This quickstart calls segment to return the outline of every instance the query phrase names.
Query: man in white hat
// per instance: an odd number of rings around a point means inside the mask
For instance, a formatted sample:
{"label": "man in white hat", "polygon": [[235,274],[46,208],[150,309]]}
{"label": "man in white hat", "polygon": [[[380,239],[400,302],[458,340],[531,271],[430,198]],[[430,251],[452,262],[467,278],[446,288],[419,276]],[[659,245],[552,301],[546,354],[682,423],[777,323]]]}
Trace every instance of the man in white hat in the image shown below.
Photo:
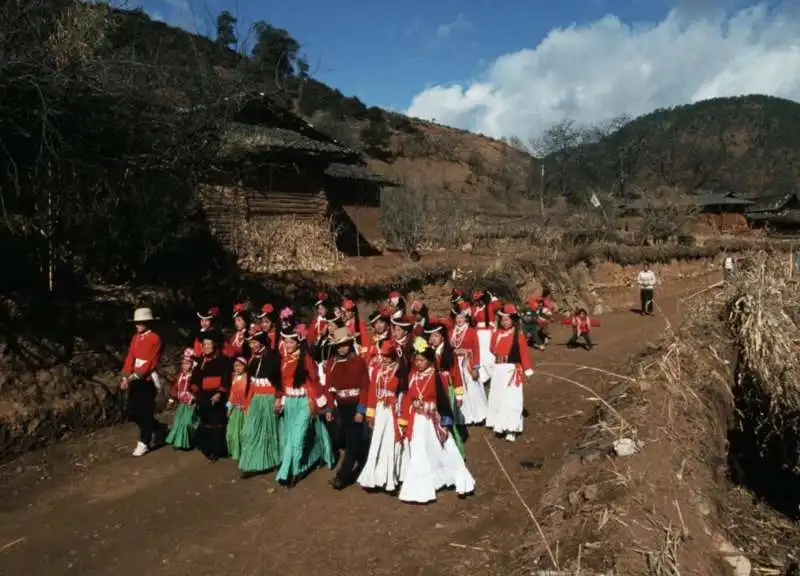
{"label": "man in white hat", "polygon": [[160,383],[156,372],[162,351],[162,343],[160,337],[150,328],[155,319],[150,308],[139,308],[134,311],[133,321],[136,331],[131,341],[123,367],[120,388],[128,391],[128,412],[130,419],[134,421],[139,429],[139,439],[133,452],[133,456],[142,456],[148,452],[155,440],[154,436],[162,427],[154,417],[156,396]]}

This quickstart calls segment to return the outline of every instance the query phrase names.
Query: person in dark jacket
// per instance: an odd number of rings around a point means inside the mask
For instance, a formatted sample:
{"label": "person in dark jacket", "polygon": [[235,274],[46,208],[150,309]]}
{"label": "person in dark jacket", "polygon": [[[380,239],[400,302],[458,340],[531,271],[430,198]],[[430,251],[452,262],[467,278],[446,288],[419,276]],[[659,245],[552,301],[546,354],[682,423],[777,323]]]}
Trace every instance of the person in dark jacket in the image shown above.
{"label": "person in dark jacket", "polygon": [[232,374],[231,359],[221,353],[223,337],[219,331],[213,329],[204,333],[202,343],[202,356],[192,374],[191,383],[191,390],[196,399],[199,422],[196,438],[196,446],[206,456],[211,463],[227,456],[226,436],[227,414],[226,401],[230,390]]}

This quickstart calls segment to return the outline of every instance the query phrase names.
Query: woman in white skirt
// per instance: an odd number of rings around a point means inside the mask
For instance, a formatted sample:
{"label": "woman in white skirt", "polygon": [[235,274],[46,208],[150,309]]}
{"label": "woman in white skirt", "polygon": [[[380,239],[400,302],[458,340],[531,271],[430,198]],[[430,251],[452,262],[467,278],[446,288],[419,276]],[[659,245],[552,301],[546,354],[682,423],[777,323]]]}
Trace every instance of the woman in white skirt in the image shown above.
{"label": "woman in white skirt", "polygon": [[476,425],[485,422],[488,406],[484,385],[479,381],[479,373],[481,362],[481,352],[477,332],[470,324],[471,314],[470,306],[462,300],[454,308],[452,312],[454,325],[450,338],[451,345],[458,360],[458,364],[464,389],[461,408],[461,412],[465,425]]}
{"label": "woman in white skirt", "polygon": [[358,484],[367,489],[382,489],[388,492],[395,492],[399,485],[402,444],[396,411],[397,393],[399,382],[397,375],[398,364],[394,344],[385,338],[379,345],[378,357],[379,363],[371,372],[366,411],[367,420],[372,432],[367,460],[357,480]]}
{"label": "woman in white skirt", "polygon": [[533,372],[524,335],[519,325],[519,312],[514,304],[506,304],[498,312],[500,321],[491,338],[491,351],[495,358],[488,401],[488,412],[486,420],[486,426],[493,429],[496,434],[505,436],[506,441],[514,442],[523,429],[523,414],[524,402],[522,385],[524,381],[532,376]]}
{"label": "woman in white skirt", "polygon": [[492,368],[494,364],[494,357],[490,349],[490,344],[492,332],[495,326],[496,309],[500,302],[487,291],[481,290],[475,290],[472,295],[473,304],[471,308],[471,312],[479,342],[480,350],[481,366],[479,372],[479,381],[484,384],[490,380],[492,375]]}
{"label": "woman in white skirt", "polygon": [[404,459],[399,497],[402,502],[425,503],[436,501],[436,491],[448,487],[454,488],[461,497],[474,491],[476,482],[467,468],[449,429],[453,424],[453,415],[448,397],[435,369],[435,352],[423,338],[417,338],[414,342],[414,369],[410,375],[408,389],[403,398],[399,423],[404,435]]}

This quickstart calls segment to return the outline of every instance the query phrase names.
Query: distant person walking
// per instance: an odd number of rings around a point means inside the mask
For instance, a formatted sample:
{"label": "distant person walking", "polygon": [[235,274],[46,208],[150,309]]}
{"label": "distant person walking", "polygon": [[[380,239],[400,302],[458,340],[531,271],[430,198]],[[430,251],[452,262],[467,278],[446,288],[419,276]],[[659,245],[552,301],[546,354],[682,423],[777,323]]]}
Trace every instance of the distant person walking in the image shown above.
{"label": "distant person walking", "polygon": [[657,278],[655,274],[646,263],[643,268],[639,273],[637,277],[637,282],[640,289],[640,315],[651,315],[653,311],[654,290],[657,283]]}
{"label": "distant person walking", "polygon": [[726,256],[723,263],[723,277],[726,282],[730,282],[732,279],[734,274],[735,264],[734,260],[732,256]]}

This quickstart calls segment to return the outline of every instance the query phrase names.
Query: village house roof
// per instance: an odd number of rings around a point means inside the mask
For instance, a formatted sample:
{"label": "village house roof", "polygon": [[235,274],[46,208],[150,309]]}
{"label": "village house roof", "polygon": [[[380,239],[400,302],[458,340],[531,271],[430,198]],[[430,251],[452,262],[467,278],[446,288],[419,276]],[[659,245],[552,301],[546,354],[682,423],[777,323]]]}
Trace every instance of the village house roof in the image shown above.
{"label": "village house roof", "polygon": [[763,213],[775,213],[784,210],[796,196],[796,193],[792,192],[788,193],[774,194],[768,196],[764,196],[756,199],[753,205],[749,207],[747,212],[748,216]]}
{"label": "village house roof", "polygon": [[331,178],[342,180],[347,180],[369,182],[378,185],[393,185],[394,182],[371,172],[364,166],[357,164],[346,164],[338,163],[331,163],[325,171],[325,175]]}
{"label": "village house roof", "polygon": [[222,138],[221,155],[229,157],[245,154],[262,153],[285,150],[300,151],[313,154],[349,154],[347,150],[336,144],[315,139],[295,131],[283,128],[233,122],[229,124],[223,131]]}
{"label": "village house roof", "polygon": [[720,193],[710,193],[699,195],[694,197],[694,204],[699,207],[718,206],[747,206],[755,203],[751,200],[735,197],[732,192],[724,192]]}

